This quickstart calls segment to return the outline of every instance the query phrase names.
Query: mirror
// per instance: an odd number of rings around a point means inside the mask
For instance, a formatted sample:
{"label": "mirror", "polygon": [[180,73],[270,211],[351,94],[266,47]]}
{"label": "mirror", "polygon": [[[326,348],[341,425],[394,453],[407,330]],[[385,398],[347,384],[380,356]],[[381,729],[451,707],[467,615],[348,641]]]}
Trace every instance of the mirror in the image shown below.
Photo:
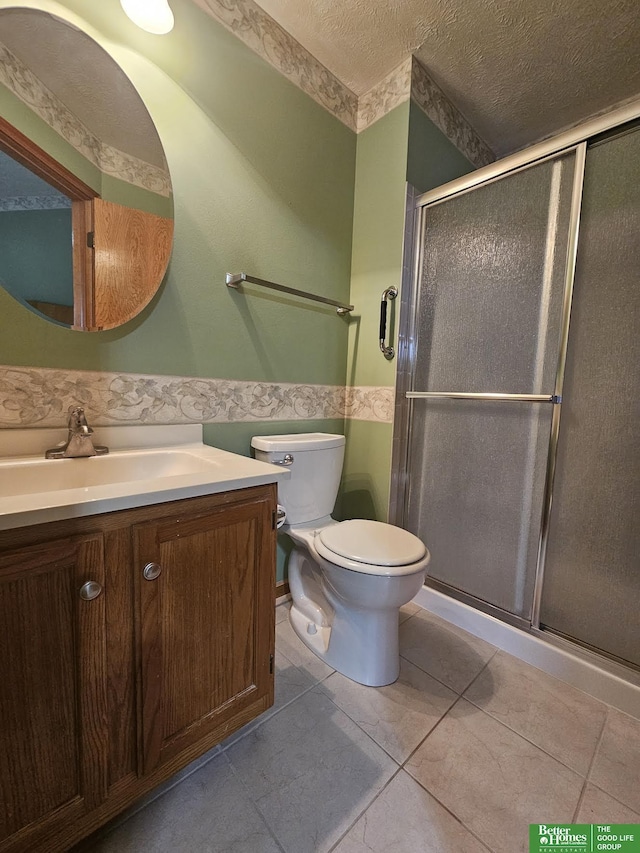
{"label": "mirror", "polygon": [[133,318],[150,302],[162,282],[170,256],[173,234],[173,203],[170,177],[162,145],[147,109],[129,79],[107,52],[84,32],[41,10],[14,7],[0,10],[0,285],[22,304],[53,322],[88,332],[114,328]]}

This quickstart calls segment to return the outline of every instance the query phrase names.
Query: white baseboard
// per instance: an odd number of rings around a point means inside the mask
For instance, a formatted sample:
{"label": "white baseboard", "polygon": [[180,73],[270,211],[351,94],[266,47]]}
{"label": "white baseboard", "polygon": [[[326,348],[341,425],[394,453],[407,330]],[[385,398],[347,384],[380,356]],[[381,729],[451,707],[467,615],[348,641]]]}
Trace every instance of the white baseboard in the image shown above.
{"label": "white baseboard", "polygon": [[[419,606],[539,669],[628,714],[640,719],[640,683],[636,683],[597,665],[598,657],[575,646],[575,652],[562,648],[481,612],[438,591],[424,586],[413,600]],[[612,664],[612,668],[622,671],[623,667]],[[635,673],[629,671],[629,677],[635,679]],[[603,659],[603,666],[607,665],[607,661]]]}

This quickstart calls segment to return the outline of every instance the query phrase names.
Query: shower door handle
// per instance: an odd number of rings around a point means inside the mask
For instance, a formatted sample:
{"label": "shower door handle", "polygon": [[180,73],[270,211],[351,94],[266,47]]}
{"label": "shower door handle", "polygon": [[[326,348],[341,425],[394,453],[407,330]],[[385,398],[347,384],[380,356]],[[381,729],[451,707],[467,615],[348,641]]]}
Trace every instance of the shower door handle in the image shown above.
{"label": "shower door handle", "polygon": [[562,401],[562,395],[551,395],[523,394],[512,393],[436,392],[406,391],[405,394],[405,399],[443,399],[470,400],[488,402],[505,402],[550,403],[558,406]]}
{"label": "shower door handle", "polygon": [[386,359],[390,360],[394,358],[395,354],[394,348],[390,345],[386,345],[387,308],[388,300],[394,300],[398,294],[398,289],[393,286],[388,288],[383,292],[381,301],[380,316],[379,341],[380,349]]}

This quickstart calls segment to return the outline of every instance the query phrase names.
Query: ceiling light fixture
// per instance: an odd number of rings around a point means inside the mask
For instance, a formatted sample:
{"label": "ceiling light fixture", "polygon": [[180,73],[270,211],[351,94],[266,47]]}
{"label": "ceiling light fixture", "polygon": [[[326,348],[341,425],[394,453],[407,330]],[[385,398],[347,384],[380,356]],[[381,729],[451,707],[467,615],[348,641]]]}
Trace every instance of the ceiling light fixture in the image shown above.
{"label": "ceiling light fixture", "polygon": [[138,26],[147,32],[154,34],[165,34],[171,31],[174,25],[174,17],[167,0],[120,0],[121,6],[129,18]]}

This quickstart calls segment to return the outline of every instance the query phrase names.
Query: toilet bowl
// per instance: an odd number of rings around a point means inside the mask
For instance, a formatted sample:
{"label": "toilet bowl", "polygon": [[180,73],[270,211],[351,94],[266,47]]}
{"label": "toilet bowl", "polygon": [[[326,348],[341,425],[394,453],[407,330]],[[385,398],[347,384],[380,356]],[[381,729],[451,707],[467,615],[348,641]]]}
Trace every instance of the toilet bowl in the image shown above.
{"label": "toilet bowl", "polygon": [[400,608],[415,596],[423,584],[429,554],[422,541],[406,530],[385,523],[367,520],[336,521],[330,514],[335,502],[341,475],[345,441],[344,436],[320,433],[253,437],[252,443],[257,459],[290,467],[291,479],[279,484],[279,500],[286,513],[286,522],[282,529],[295,543],[287,568],[292,601],[289,621],[302,642],[330,666],[356,682],[371,686],[380,686],[394,682],[399,673],[398,625]]}

